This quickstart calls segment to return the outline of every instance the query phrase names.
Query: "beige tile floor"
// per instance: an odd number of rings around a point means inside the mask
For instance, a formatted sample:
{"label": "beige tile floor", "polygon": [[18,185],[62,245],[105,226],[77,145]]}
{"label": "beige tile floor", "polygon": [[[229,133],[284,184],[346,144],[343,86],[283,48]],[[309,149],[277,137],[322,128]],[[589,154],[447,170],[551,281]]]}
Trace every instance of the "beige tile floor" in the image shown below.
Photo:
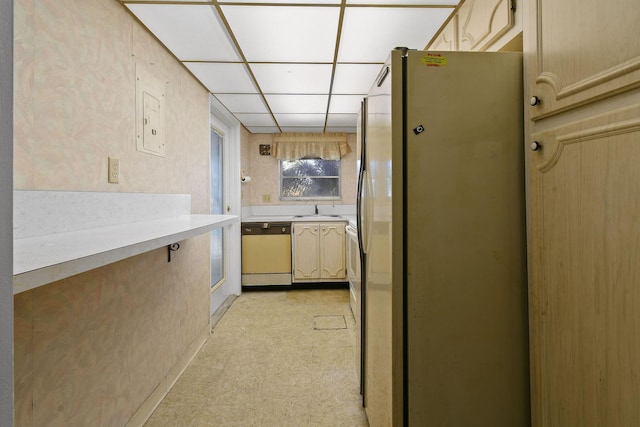
{"label": "beige tile floor", "polygon": [[291,426],[356,427],[368,425],[361,403],[353,353],[354,335],[354,320],[349,307],[349,294],[347,290],[300,290],[277,292],[245,292],[238,298],[214,328],[211,336],[190,365],[146,423],[145,427],[168,426],[254,426],[277,427]]}

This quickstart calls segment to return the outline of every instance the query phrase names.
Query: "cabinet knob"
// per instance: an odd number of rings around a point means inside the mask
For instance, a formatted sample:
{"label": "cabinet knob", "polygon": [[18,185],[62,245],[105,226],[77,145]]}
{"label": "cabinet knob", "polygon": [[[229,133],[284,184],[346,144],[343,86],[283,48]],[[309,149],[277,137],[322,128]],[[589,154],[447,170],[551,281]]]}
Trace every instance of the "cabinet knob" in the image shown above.
{"label": "cabinet knob", "polygon": [[535,106],[539,104],[540,104],[541,101],[539,97],[535,96],[532,96],[530,99],[530,104],[531,106]]}
{"label": "cabinet knob", "polygon": [[542,148],[542,147],[539,141],[533,141],[530,146],[530,149],[533,151],[537,151]]}

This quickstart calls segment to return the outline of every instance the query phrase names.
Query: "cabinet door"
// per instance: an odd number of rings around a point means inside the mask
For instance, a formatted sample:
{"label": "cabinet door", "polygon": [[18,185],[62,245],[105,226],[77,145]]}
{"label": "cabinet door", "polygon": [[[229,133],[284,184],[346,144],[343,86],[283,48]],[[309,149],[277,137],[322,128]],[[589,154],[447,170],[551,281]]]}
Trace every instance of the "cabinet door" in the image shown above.
{"label": "cabinet door", "polygon": [[320,260],[321,270],[320,277],[324,279],[330,279],[343,280],[346,278],[345,257],[345,223],[327,223],[319,225],[320,231]]}
{"label": "cabinet door", "polygon": [[460,7],[458,11],[458,25],[459,31],[458,38],[459,50],[464,51],[483,51],[510,29],[514,24],[514,13],[512,9],[512,0],[466,0]]}
{"label": "cabinet door", "polygon": [[456,13],[443,29],[439,33],[432,43],[425,48],[432,51],[458,51],[458,16]]}
{"label": "cabinet door", "polygon": [[315,223],[295,223],[293,226],[294,252],[293,259],[293,280],[315,279],[320,278],[319,257],[319,226]]}
{"label": "cabinet door", "polygon": [[529,201],[529,239],[532,411],[534,426],[640,426],[640,381],[640,167],[640,104],[579,120],[533,134],[532,138],[541,143],[541,149],[528,153]]}
{"label": "cabinet door", "polygon": [[527,50],[530,56],[527,69],[529,94],[525,93],[528,99],[535,96],[540,100],[539,104],[531,108],[531,118],[535,120],[640,86],[640,38],[638,34],[639,11],[637,0],[619,0],[614,3],[606,1],[591,1],[587,4],[582,0],[530,0],[525,32],[531,44]]}

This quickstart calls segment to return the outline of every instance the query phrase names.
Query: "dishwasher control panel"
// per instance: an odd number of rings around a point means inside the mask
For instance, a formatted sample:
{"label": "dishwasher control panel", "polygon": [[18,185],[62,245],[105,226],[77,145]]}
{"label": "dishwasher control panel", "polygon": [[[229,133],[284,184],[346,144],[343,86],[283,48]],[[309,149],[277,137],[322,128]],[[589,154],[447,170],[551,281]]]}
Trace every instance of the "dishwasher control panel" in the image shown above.
{"label": "dishwasher control panel", "polygon": [[291,234],[291,222],[245,222],[241,224],[241,235],[258,235]]}

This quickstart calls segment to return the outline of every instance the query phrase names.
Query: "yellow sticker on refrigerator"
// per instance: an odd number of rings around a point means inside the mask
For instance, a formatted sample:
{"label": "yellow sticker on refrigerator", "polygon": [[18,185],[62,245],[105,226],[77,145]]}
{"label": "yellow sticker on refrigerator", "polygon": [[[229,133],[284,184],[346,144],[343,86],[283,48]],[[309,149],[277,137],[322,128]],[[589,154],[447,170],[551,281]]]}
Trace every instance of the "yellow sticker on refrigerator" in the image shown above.
{"label": "yellow sticker on refrigerator", "polygon": [[421,63],[428,65],[426,66],[443,66],[447,64],[447,58],[438,54],[428,54],[424,56],[423,55]]}

